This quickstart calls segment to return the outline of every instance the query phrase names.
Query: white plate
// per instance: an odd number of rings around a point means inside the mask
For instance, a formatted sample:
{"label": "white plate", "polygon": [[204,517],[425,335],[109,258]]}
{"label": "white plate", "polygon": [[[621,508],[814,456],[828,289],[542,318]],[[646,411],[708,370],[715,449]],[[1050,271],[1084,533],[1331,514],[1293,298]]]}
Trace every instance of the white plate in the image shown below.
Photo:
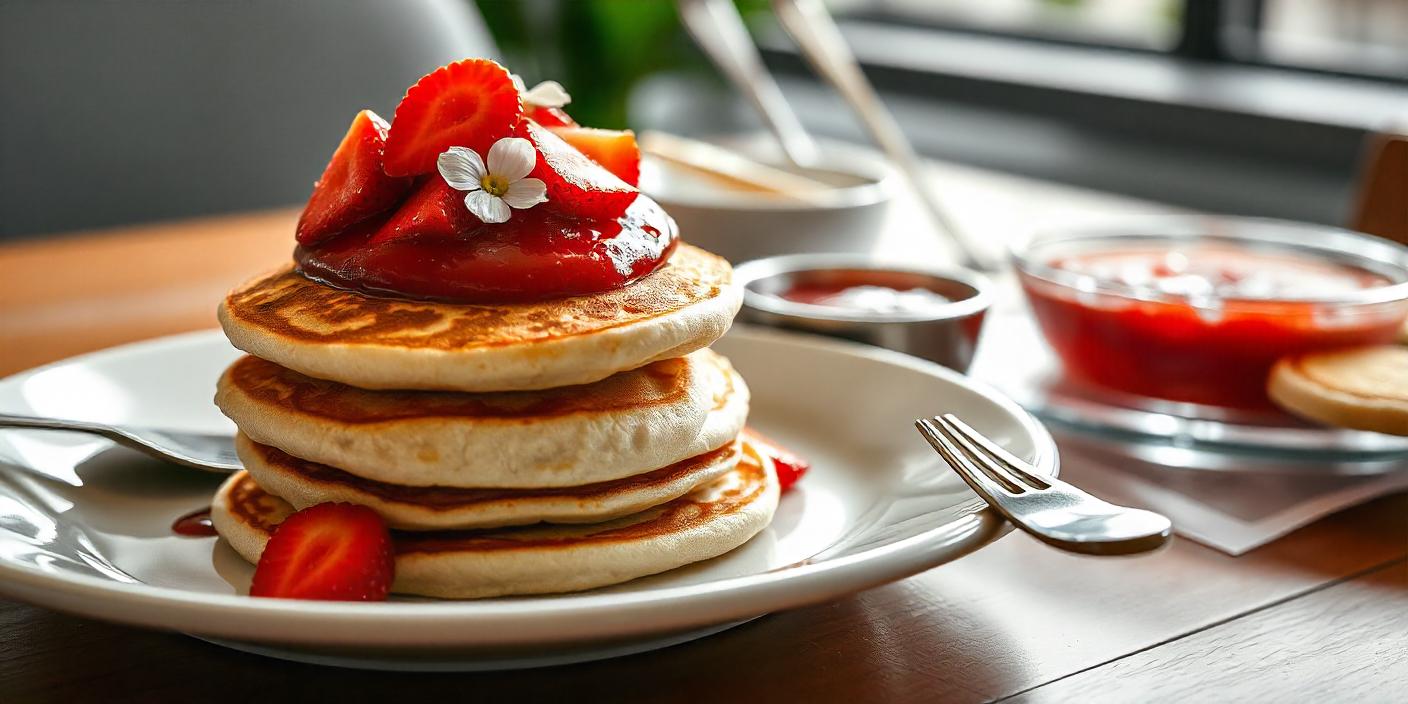
{"label": "white plate", "polygon": [[[775,332],[739,329],[716,345],[747,378],[755,399],[750,424],[813,460],[815,468],[782,502],[772,525],[744,547],[714,560],[606,589],[561,596],[464,601],[394,599],[386,603],[343,603],[256,599],[243,596],[253,569],[217,539],[178,537],[169,530],[174,518],[207,505],[219,478],[155,462],[97,439],[29,431],[0,431],[0,450],[13,466],[0,466],[0,593],[39,605],[108,620],[181,631],[255,652],[329,664],[412,669],[479,669],[529,666],[607,657],[681,642],[774,611],[820,602],[926,570],[979,548],[1010,530],[940,461],[911,427],[912,418],[951,411],[1049,473],[1057,472],[1057,453],[1050,437],[1032,417],[994,392],[936,365],[885,350]],[[238,353],[215,331],[160,339],[86,355],[0,381],[0,409],[179,430],[233,431],[211,403],[215,377]]]}

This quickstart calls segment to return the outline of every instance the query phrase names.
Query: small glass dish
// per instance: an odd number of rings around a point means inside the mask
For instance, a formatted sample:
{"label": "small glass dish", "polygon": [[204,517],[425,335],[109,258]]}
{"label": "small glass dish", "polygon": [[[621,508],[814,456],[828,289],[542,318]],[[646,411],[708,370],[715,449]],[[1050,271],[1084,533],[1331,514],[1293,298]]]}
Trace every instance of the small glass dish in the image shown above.
{"label": "small glass dish", "polygon": [[1021,284],[1043,334],[1062,361],[1068,379],[1139,396],[1218,407],[1268,408],[1264,382],[1274,362],[1287,355],[1319,349],[1389,343],[1398,339],[1408,314],[1408,248],[1379,238],[1329,227],[1251,218],[1188,216],[1133,220],[1100,227],[1043,232],[1015,249],[1013,256]]}

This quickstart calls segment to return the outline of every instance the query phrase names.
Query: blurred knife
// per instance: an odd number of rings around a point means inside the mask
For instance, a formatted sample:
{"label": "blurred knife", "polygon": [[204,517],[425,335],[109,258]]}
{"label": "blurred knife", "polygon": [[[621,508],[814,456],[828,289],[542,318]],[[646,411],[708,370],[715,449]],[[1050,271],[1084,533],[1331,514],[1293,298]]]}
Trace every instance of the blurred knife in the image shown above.
{"label": "blurred knife", "polygon": [[773,9],[783,27],[798,45],[810,63],[843,97],[857,114],[876,142],[905,177],[932,222],[954,245],[964,265],[986,271],[997,271],[1000,265],[976,249],[946,212],[926,183],[919,158],[892,115],[883,104],[867,79],[832,18],[820,0],[772,0]]}
{"label": "blurred knife", "polygon": [[683,24],[699,46],[738,89],[749,98],[777,140],[785,156],[796,166],[805,167],[815,163],[816,146],[804,129],[763,64],[760,54],[732,0],[675,0]]}

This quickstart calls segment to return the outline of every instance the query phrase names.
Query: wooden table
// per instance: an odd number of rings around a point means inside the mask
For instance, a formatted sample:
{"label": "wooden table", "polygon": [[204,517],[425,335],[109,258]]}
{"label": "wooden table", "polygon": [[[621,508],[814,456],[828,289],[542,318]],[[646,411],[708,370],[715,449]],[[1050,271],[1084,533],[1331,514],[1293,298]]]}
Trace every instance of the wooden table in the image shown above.
{"label": "wooden table", "polygon": [[[94,622],[22,604],[0,602],[0,701],[240,701],[293,697],[338,701],[435,697],[514,701],[544,699],[806,701],[1264,701],[1389,701],[1408,689],[1408,495],[1399,494],[1337,514],[1237,559],[1184,540],[1150,557],[1103,559],[1062,554],[1016,533],[971,556],[903,581],[819,606],[773,615],[711,638],[649,654],[548,670],[466,675],[391,674],[319,668],[241,654],[186,637]],[[295,212],[282,211],[132,228],[0,248],[0,373],[135,339],[212,326],[214,301],[232,284],[287,257]],[[1002,217],[1020,219],[1074,200],[1099,212],[1140,207],[1062,189],[954,170],[951,193],[996,193]]]}

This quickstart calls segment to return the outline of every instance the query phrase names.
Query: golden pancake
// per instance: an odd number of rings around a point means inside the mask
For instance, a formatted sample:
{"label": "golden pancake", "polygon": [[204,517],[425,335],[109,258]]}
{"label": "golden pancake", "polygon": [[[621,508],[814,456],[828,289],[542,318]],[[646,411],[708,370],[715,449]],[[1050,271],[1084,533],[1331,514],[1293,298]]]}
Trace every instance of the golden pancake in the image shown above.
{"label": "golden pancake", "polygon": [[1408,349],[1399,346],[1387,345],[1309,353],[1282,358],[1274,367],[1268,381],[1268,396],[1280,406],[1295,415],[1334,426],[1408,436]]}
{"label": "golden pancake", "polygon": [[304,374],[370,389],[422,389],[479,392],[541,389],[588,383],[658,360],[681,356],[708,346],[727,330],[742,301],[727,261],[702,250],[682,244],[665,266],[627,287],[597,294],[522,304],[471,305],[374,297],[313,282],[288,267],[247,283],[229,294],[217,310],[228,339],[238,348]]}
{"label": "golden pancake", "polygon": [[661,361],[587,385],[529,392],[467,393],[419,391],[372,391],[310,377],[251,356],[234,362],[217,384],[216,403],[249,438],[303,459],[339,468],[365,478],[393,484],[482,488],[535,488],[572,486],[611,480],[651,471],[730,444],[743,428],[748,410],[748,388],[725,359],[708,349],[684,357]]}
{"label": "golden pancake", "polygon": [[[770,522],[778,503],[779,489],[773,466],[745,442],[739,466],[725,475],[671,502],[604,523],[569,526],[544,525],[471,531],[394,532],[396,574],[393,592],[450,598],[469,598],[578,591],[627,581],[721,555],[747,542]],[[246,471],[233,474],[217,491],[212,506],[212,520],[219,534],[245,559],[256,564],[275,528],[294,511],[293,506],[260,488]]]}
{"label": "golden pancake", "polygon": [[586,523],[607,521],[671,501],[734,469],[741,453],[737,443],[652,471],[627,478],[581,486],[544,489],[477,489],[446,487],[411,487],[368,480],[327,465],[302,460],[270,446],[258,444],[242,434],[236,437],[236,449],[245,468],[261,487],[299,509],[326,502],[345,502],[368,506],[382,516],[390,527],[406,530],[434,530],[484,528],[541,523]]}

